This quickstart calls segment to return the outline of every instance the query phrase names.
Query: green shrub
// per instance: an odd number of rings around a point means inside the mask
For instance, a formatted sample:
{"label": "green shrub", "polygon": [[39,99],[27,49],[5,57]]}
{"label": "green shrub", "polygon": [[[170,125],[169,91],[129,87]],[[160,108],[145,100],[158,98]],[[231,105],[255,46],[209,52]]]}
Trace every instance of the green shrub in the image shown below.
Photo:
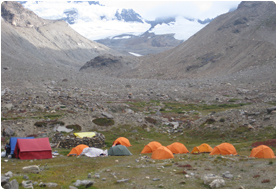
{"label": "green shrub", "polygon": [[82,128],[80,128],[82,127],[77,124],[74,125],[67,125],[66,128],[69,129],[73,129],[73,132],[77,132],[81,131]]}
{"label": "green shrub", "polygon": [[150,117],[145,117],[145,119],[146,121],[155,125],[157,122],[157,120]]}
{"label": "green shrub", "polygon": [[98,119],[94,119],[93,122],[94,123],[99,126],[109,126],[114,125],[114,120],[113,119],[103,118],[96,118]]}
{"label": "green shrub", "polygon": [[221,122],[225,122],[225,119],[224,118],[220,118],[219,122],[220,121]]}

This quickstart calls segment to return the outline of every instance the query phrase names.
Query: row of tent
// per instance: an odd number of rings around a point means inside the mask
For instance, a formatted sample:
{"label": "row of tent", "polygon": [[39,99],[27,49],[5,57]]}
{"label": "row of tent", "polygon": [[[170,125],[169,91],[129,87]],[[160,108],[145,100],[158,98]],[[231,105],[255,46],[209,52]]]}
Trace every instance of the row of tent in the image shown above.
{"label": "row of tent", "polygon": [[[8,153],[9,154],[16,158],[25,159],[47,159],[52,158],[52,150],[49,141],[48,137],[44,138],[24,137],[11,137],[9,142],[10,150]],[[128,149],[131,145],[128,139],[124,137],[120,137],[114,141],[112,147],[108,151],[91,147],[86,146],[88,145],[79,145],[72,149],[68,155],[68,156],[75,155],[85,155],[89,157],[94,157],[103,155],[110,156],[123,156],[132,155]],[[147,153],[152,153],[151,159],[165,159],[174,158],[174,154],[182,154],[189,153],[186,147],[182,143],[176,142],[164,147],[160,142],[153,141],[144,146],[141,152],[142,154]],[[213,148],[209,144],[204,143],[199,146],[194,147],[191,153],[208,153],[211,155],[237,155],[237,151],[233,145],[229,143],[223,143]],[[269,147],[264,145],[260,145],[259,147],[253,148],[249,157],[266,158],[275,158],[273,150]]]}
{"label": "row of tent", "polygon": [[[174,154],[182,154],[189,153],[188,149],[186,148],[184,144],[177,142],[170,144],[172,145],[164,146],[160,143],[156,141],[153,141],[144,146],[143,150],[141,152],[142,154],[147,153],[152,153],[151,159],[165,159],[174,158]],[[232,144],[228,143],[223,143],[213,148],[209,145],[206,143],[204,143],[200,145],[193,148],[194,149],[190,152],[193,154],[204,153],[208,153],[211,155],[237,155],[237,152],[235,148]],[[249,157],[264,158],[275,158],[275,156],[273,150],[269,147],[265,145],[260,145],[260,146],[253,148]],[[131,146],[131,145],[128,139],[124,137],[120,137],[114,141],[113,146],[118,145],[122,145],[127,147]]]}

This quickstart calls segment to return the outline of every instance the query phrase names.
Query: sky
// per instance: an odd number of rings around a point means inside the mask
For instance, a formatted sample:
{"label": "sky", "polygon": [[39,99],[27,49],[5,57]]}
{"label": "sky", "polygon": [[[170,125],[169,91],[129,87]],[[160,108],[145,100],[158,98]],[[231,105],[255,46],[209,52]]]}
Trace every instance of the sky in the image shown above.
{"label": "sky", "polygon": [[161,0],[157,1],[141,0],[140,1],[134,0],[123,1],[119,0],[99,0],[100,4],[101,4],[113,7],[126,8],[131,8],[134,10],[144,18],[148,20],[153,20],[158,17],[162,17],[173,16],[179,15],[191,18],[197,18],[203,20],[207,18],[215,18],[215,17],[228,12],[231,8],[236,8],[241,1],[181,1],[179,0],[173,1],[166,0],[168,1]]}

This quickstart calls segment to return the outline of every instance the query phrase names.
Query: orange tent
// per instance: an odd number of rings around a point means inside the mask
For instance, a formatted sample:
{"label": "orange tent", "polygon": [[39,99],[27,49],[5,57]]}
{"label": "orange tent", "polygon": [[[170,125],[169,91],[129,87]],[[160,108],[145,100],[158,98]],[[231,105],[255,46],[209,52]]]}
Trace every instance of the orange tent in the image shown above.
{"label": "orange tent", "polygon": [[145,146],[141,152],[142,153],[150,153],[154,151],[159,147],[162,146],[159,142],[155,141],[153,141],[151,142],[146,145]]}
{"label": "orange tent", "polygon": [[176,143],[172,143],[171,145],[165,146],[174,154],[180,154],[189,153],[188,149],[186,148],[184,144],[178,142],[174,142]]}
{"label": "orange tent", "polygon": [[265,145],[261,145],[257,147],[252,149],[251,153],[249,157],[264,158],[275,158],[275,156],[273,150],[269,147]]}
{"label": "orange tent", "polygon": [[120,137],[118,138],[114,141],[112,146],[118,145],[122,145],[126,147],[130,147],[131,145],[128,139],[124,137]]}
{"label": "orange tent", "polygon": [[214,148],[211,152],[210,155],[228,155],[232,154],[233,155],[237,155],[237,152],[235,148],[232,144],[228,143],[223,143],[215,147]]}
{"label": "orange tent", "polygon": [[172,152],[166,147],[164,146],[160,146],[160,147],[156,149],[153,153],[151,157],[153,159],[158,159],[162,160],[163,159],[167,159],[174,158],[174,156]]}
{"label": "orange tent", "polygon": [[210,153],[213,149],[211,146],[205,143],[204,143],[199,146],[194,147],[191,153]]}
{"label": "orange tent", "polygon": [[79,145],[72,149],[68,155],[66,156],[75,155],[73,156],[80,155],[81,154],[84,148],[88,148],[89,146],[82,144]]}

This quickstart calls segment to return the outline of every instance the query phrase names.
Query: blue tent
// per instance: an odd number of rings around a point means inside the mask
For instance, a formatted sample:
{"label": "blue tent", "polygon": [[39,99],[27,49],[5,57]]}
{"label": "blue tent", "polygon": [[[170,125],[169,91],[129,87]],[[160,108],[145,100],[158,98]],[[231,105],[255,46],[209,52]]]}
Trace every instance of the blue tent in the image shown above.
{"label": "blue tent", "polygon": [[14,153],[15,148],[17,141],[17,139],[34,139],[34,137],[12,137],[11,136],[10,141],[9,143],[11,150],[10,154],[13,155]]}

